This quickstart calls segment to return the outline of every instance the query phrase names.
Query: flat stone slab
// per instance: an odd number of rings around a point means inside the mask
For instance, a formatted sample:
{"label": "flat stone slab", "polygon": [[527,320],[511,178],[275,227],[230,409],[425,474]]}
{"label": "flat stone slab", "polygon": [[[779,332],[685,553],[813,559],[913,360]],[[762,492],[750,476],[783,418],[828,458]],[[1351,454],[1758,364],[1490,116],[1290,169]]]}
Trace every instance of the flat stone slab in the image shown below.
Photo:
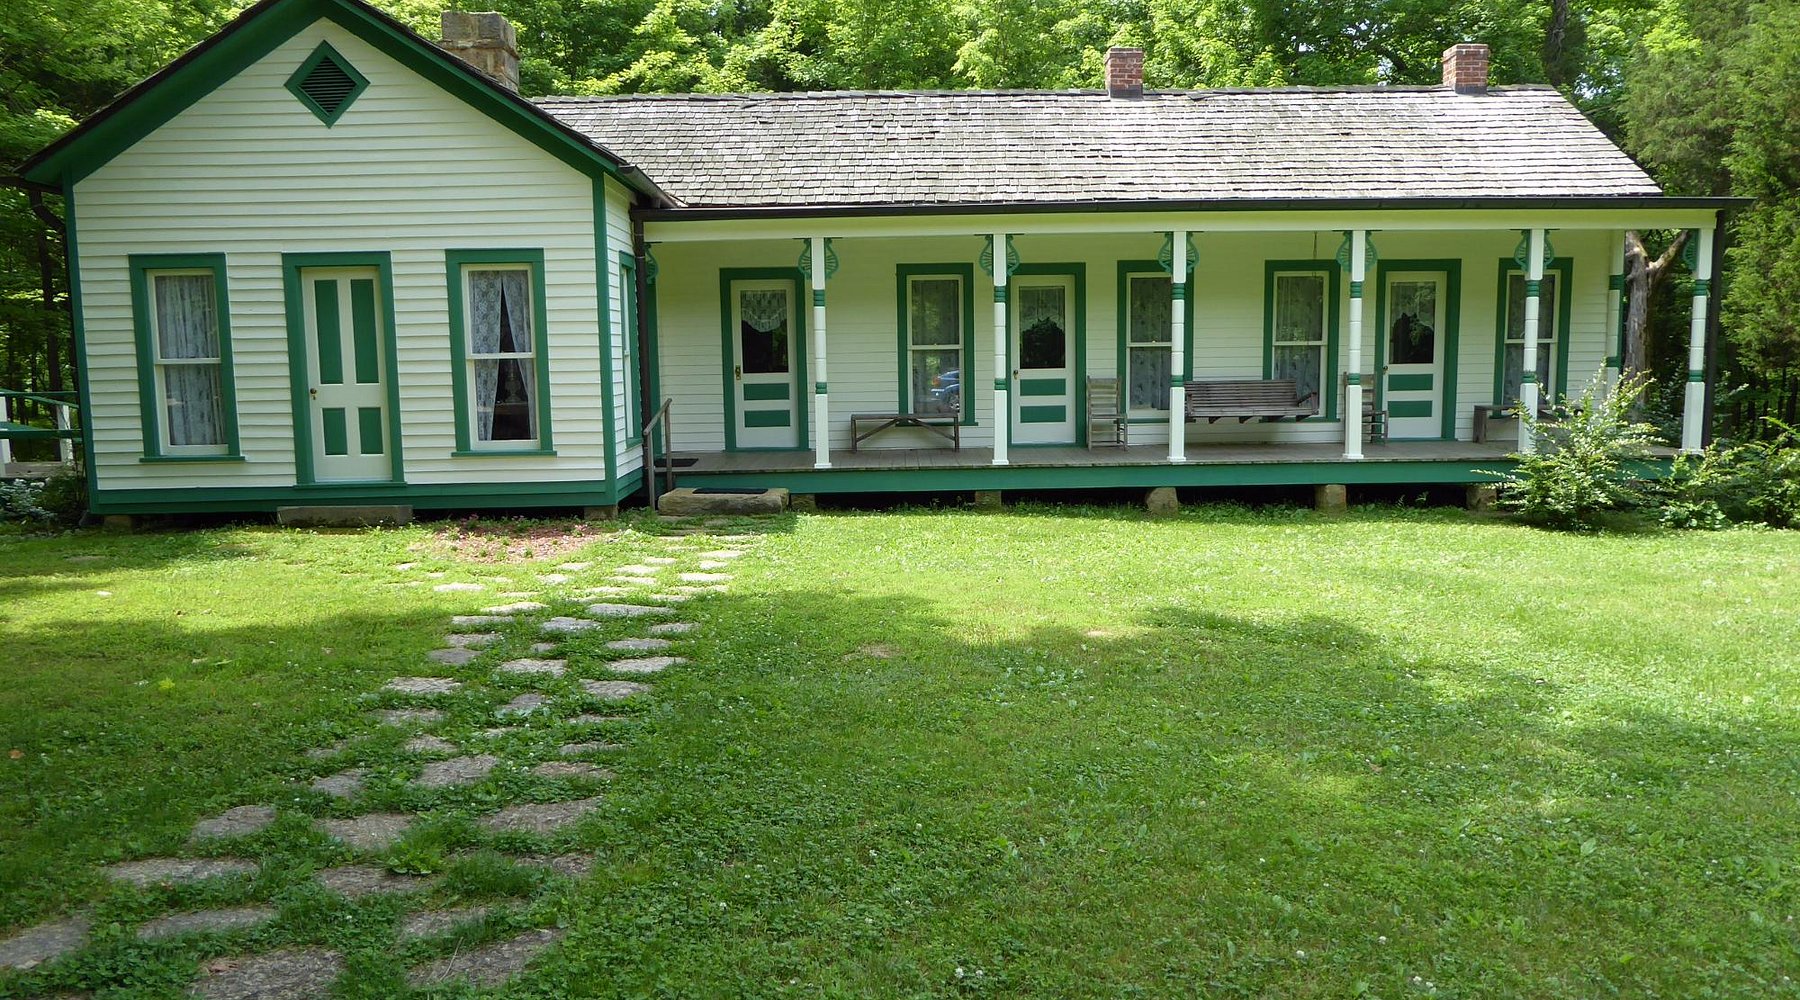
{"label": "flat stone slab", "polygon": [[635,576],[653,576],[660,571],[657,566],[637,564],[629,564],[614,568],[616,573]]}
{"label": "flat stone slab", "polygon": [[[678,488],[662,494],[657,501],[657,510],[670,516],[778,514],[787,508],[789,503],[789,491],[784,488],[772,488],[760,493],[700,493],[691,488]],[[709,520],[708,524],[721,524]]]}
{"label": "flat stone slab", "polygon": [[658,638],[626,638],[606,642],[606,648],[621,651],[636,651],[641,652],[658,651],[670,648],[672,644],[669,640]]}
{"label": "flat stone slab", "polygon": [[567,665],[566,659],[548,659],[522,658],[506,661],[498,665],[496,669],[505,673],[521,675],[541,675],[559,677],[565,673]]}
{"label": "flat stone slab", "polygon": [[157,941],[191,933],[220,932],[244,929],[265,923],[277,917],[277,910],[271,906],[256,905],[195,911],[169,914],[146,922],[137,929],[136,936],[142,941]]}
{"label": "flat stone slab", "polygon": [[432,650],[427,653],[427,658],[434,662],[451,666],[464,666],[474,661],[480,655],[477,649],[465,647],[451,647]]}
{"label": "flat stone slab", "polygon": [[741,551],[729,549],[722,549],[698,553],[700,558],[714,560],[726,560],[735,559],[741,557],[743,553]]}
{"label": "flat stone slab", "polygon": [[558,648],[558,644],[550,642],[539,642],[533,644],[529,647],[528,651],[534,654],[541,655],[555,652]]}
{"label": "flat stone slab", "polygon": [[343,960],[337,952],[321,949],[286,949],[261,955],[212,960],[204,965],[204,977],[190,990],[190,995],[201,1000],[308,1000],[327,997],[335,981],[343,970]]}
{"label": "flat stone slab", "polygon": [[306,751],[305,755],[309,760],[318,761],[328,760],[345,752],[355,741],[346,737],[329,746],[312,748]]}
{"label": "flat stone slab", "polygon": [[109,879],[141,887],[169,884],[187,884],[211,879],[254,875],[258,869],[257,863],[248,860],[233,858],[152,858],[118,863],[104,868],[104,873]]}
{"label": "flat stone slab", "polygon": [[477,986],[497,986],[518,974],[538,954],[561,939],[565,932],[557,929],[539,929],[490,943],[417,967],[408,974],[408,983],[416,988],[464,980]]}
{"label": "flat stone slab", "polygon": [[452,582],[432,586],[435,592],[478,592],[486,589],[485,585],[471,582]]}
{"label": "flat stone slab", "polygon": [[646,630],[651,634],[659,636],[668,635],[677,635],[686,634],[694,631],[697,627],[694,623],[681,621],[665,622],[652,625]]}
{"label": "flat stone slab", "polygon": [[482,920],[493,910],[491,906],[482,905],[446,910],[430,910],[413,913],[403,917],[397,928],[398,940],[405,942],[439,936]]}
{"label": "flat stone slab", "polygon": [[571,579],[568,575],[560,573],[549,573],[540,575],[539,580],[543,583],[553,585],[559,585],[567,583]]}
{"label": "flat stone slab", "polygon": [[589,620],[558,616],[547,620],[541,624],[540,630],[547,634],[570,634],[584,632],[598,627],[598,623]]}
{"label": "flat stone slab", "polygon": [[574,572],[580,572],[591,568],[592,562],[567,562],[556,567],[559,569]]}
{"label": "flat stone slab", "polygon": [[596,862],[594,855],[589,853],[567,853],[556,855],[536,854],[519,856],[515,860],[520,864],[547,869],[561,875],[574,878],[583,878],[592,872]]}
{"label": "flat stone slab", "polygon": [[647,674],[660,672],[669,667],[688,663],[687,659],[677,656],[654,656],[650,657],[631,658],[609,661],[606,666],[613,672],[631,674]]}
{"label": "flat stone slab", "polygon": [[638,682],[609,680],[582,680],[582,689],[590,696],[604,700],[624,700],[649,691],[649,686]]}
{"label": "flat stone slab", "polygon": [[425,888],[431,880],[423,876],[393,873],[374,865],[364,864],[353,864],[324,870],[317,873],[317,881],[328,890],[353,899],[373,894],[409,892]]}
{"label": "flat stone slab", "polygon": [[679,577],[682,581],[690,583],[721,583],[728,582],[733,578],[731,574],[725,573],[697,572],[683,572]]}
{"label": "flat stone slab", "polygon": [[549,700],[546,696],[536,693],[528,692],[519,695],[504,705],[500,706],[496,711],[499,716],[516,716],[530,714],[548,705]]}
{"label": "flat stone slab", "polygon": [[492,755],[481,754],[464,756],[426,764],[420,775],[411,782],[414,787],[429,788],[453,787],[472,784],[486,777],[500,761]]}
{"label": "flat stone slab", "polygon": [[227,810],[219,815],[197,822],[190,835],[190,840],[219,839],[247,836],[260,832],[273,823],[277,814],[273,807],[262,805],[243,805]]}
{"label": "flat stone slab", "polygon": [[466,648],[483,648],[501,639],[500,633],[492,632],[477,632],[475,633],[451,633],[444,636],[444,641],[447,646]]}
{"label": "flat stone slab", "polygon": [[597,603],[587,607],[585,612],[588,616],[596,618],[625,618],[658,615],[671,613],[672,609],[660,606],[608,603]]}
{"label": "flat stone slab", "polygon": [[661,585],[661,581],[653,577],[649,577],[622,575],[616,575],[609,578],[630,587],[648,588]]}
{"label": "flat stone slab", "polygon": [[0,969],[28,970],[85,947],[92,923],[85,917],[74,917],[46,923],[26,929],[0,942]]}
{"label": "flat stone slab", "polygon": [[668,603],[680,603],[690,600],[692,595],[681,593],[652,593],[646,596],[652,599]]}
{"label": "flat stone slab", "polygon": [[415,708],[379,710],[369,713],[381,724],[404,728],[436,724],[445,720],[446,715],[442,710]]}
{"label": "flat stone slab", "polygon": [[673,557],[661,556],[647,556],[642,559],[643,563],[659,566],[664,566],[671,565],[679,561]]}
{"label": "flat stone slab", "polygon": [[704,570],[719,570],[729,568],[731,563],[721,560],[701,560],[698,564],[699,569]]}
{"label": "flat stone slab", "polygon": [[596,753],[613,752],[625,749],[625,744],[614,742],[592,741],[563,744],[558,749],[558,753],[565,757],[578,757]]}
{"label": "flat stone slab", "polygon": [[[453,693],[462,687],[462,682],[450,678],[410,676],[412,677],[395,677],[385,684],[382,690],[397,693],[413,695],[436,695]],[[456,650],[457,653],[469,653],[465,650]]]}
{"label": "flat stone slab", "polygon": [[415,819],[412,815],[393,813],[372,813],[346,819],[322,819],[317,821],[318,829],[356,851],[375,852],[385,850],[400,840]]}
{"label": "flat stone slab", "polygon": [[312,790],[339,799],[349,799],[360,793],[364,786],[365,771],[361,769],[351,769],[314,779],[309,786]]}
{"label": "flat stone slab", "polygon": [[608,585],[589,587],[580,593],[582,598],[593,598],[609,596],[620,596],[630,592],[630,588]]}
{"label": "flat stone slab", "polygon": [[403,745],[403,749],[415,753],[453,753],[459,749],[456,744],[439,736],[428,734],[421,734],[411,738]]}
{"label": "flat stone slab", "polygon": [[498,812],[480,819],[477,823],[486,831],[498,833],[510,833],[549,834],[575,822],[598,807],[603,800],[597,796],[585,799],[551,803],[524,803],[505,807]]}
{"label": "flat stone slab", "polygon": [[578,761],[548,761],[533,767],[530,773],[536,777],[552,779],[567,779],[601,781],[612,781],[616,776],[615,772],[594,764]]}
{"label": "flat stone slab", "polygon": [[513,620],[512,616],[502,615],[457,615],[450,618],[451,626],[459,628],[483,628],[511,624]]}
{"label": "flat stone slab", "polygon": [[485,614],[507,615],[545,610],[549,605],[540,602],[529,600],[522,600],[506,604],[483,608]]}
{"label": "flat stone slab", "polygon": [[620,715],[609,715],[594,713],[583,713],[567,719],[568,724],[575,726],[595,726],[619,723],[629,721],[629,717]]}

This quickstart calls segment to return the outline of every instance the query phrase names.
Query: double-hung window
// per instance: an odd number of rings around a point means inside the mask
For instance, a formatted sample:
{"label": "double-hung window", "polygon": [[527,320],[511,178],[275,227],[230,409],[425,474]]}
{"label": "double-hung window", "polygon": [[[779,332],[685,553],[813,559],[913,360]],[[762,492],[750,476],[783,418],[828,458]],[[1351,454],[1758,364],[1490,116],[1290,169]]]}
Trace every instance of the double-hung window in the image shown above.
{"label": "double-hung window", "polygon": [[1268,376],[1275,380],[1294,380],[1298,399],[1317,398],[1323,408],[1331,366],[1328,347],[1330,342],[1330,304],[1328,296],[1333,283],[1329,271],[1275,271],[1270,275],[1269,304],[1271,311],[1267,366]]}
{"label": "double-hung window", "polygon": [[[1526,277],[1517,270],[1507,272],[1503,372],[1500,405],[1511,405],[1519,399],[1524,367],[1524,331],[1526,312]],[[1556,368],[1551,362],[1557,353],[1562,332],[1558,327],[1558,273],[1547,269],[1540,282],[1537,371],[1540,399],[1545,403],[1553,402],[1563,389],[1553,381]]]}
{"label": "double-hung window", "polygon": [[1135,413],[1164,412],[1168,411],[1172,372],[1172,279],[1166,274],[1129,274],[1126,278],[1126,369],[1129,411]]}
{"label": "double-hung window", "polygon": [[132,257],[134,315],[138,341],[139,375],[146,460],[235,458],[238,450],[223,256],[217,255],[152,255]]}
{"label": "double-hung window", "polygon": [[546,334],[544,329],[543,258],[539,251],[453,251],[448,254],[455,310],[452,334],[458,418],[458,451],[467,453],[548,451],[550,447]]}
{"label": "double-hung window", "polygon": [[971,318],[968,314],[971,276],[959,271],[936,272],[903,264],[900,270],[902,310],[901,349],[902,410],[922,414],[957,415],[966,422],[972,413],[963,393],[971,372],[968,342],[972,334]]}

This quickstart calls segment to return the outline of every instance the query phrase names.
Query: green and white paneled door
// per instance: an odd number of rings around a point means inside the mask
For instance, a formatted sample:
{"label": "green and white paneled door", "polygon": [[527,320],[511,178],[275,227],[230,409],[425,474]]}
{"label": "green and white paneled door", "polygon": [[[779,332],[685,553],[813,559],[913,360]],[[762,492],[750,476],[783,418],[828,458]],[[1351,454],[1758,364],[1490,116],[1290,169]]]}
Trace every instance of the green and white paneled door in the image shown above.
{"label": "green and white paneled door", "polygon": [[319,482],[385,481],[392,478],[391,443],[386,440],[388,431],[385,363],[380,326],[383,308],[377,271],[373,268],[310,268],[300,271],[305,334],[309,420],[311,425],[313,476]]}
{"label": "green and white paneled door", "polygon": [[1013,362],[1011,399],[1012,439],[1017,444],[1071,444],[1076,442],[1075,364],[1073,338],[1074,278],[1065,276],[1014,276],[1009,294],[1012,314],[1011,358]]}
{"label": "green and white paneled door", "polygon": [[801,349],[797,336],[795,282],[780,280],[746,280],[731,282],[731,383],[729,389],[734,396],[735,447],[746,449],[783,449],[803,447],[796,407],[797,397],[795,351]]}
{"label": "green and white paneled door", "polygon": [[1389,437],[1399,439],[1439,438],[1442,434],[1445,379],[1447,280],[1443,272],[1392,272],[1386,278],[1385,402]]}

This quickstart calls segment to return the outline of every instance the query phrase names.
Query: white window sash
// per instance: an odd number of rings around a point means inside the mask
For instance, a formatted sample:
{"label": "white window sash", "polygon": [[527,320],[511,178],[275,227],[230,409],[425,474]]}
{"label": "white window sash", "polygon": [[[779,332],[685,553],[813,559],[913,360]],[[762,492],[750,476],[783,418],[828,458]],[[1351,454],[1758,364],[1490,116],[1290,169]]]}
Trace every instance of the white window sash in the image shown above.
{"label": "white window sash", "polygon": [[[910,410],[922,389],[912,381],[915,366],[911,360],[917,353],[955,353],[957,357],[957,368],[960,372],[959,385],[966,388],[970,383],[967,360],[964,356],[964,332],[967,321],[964,311],[964,288],[961,274],[912,274],[907,276],[906,292],[909,311],[905,331],[908,350],[906,373],[908,393],[902,407]],[[956,285],[954,322],[952,328],[955,334],[954,342],[945,344],[920,344],[915,339],[914,316],[912,315],[913,291],[917,284],[924,281],[950,281]],[[963,416],[969,412],[967,397],[961,399]]]}
{"label": "white window sash", "polygon": [[[538,448],[541,440],[544,406],[540,398],[536,351],[539,318],[536,314],[536,292],[538,277],[531,264],[465,263],[462,269],[462,291],[464,308],[463,339],[468,400],[469,443],[472,450],[512,451]],[[518,320],[513,321],[514,338],[522,350],[482,352],[476,346],[476,308],[472,276],[479,272],[499,272],[522,273],[525,277],[524,295],[518,305],[523,321],[523,330]],[[479,373],[481,364],[509,361],[531,361],[531,376],[524,387],[532,411],[531,420],[538,433],[530,438],[491,439],[494,405],[484,407],[481,402],[484,391]],[[498,392],[498,382],[487,391]]]}
{"label": "white window sash", "polygon": [[166,358],[162,355],[163,331],[159,323],[158,277],[205,277],[211,279],[216,324],[223,320],[218,314],[220,291],[217,272],[209,268],[163,268],[144,272],[149,295],[148,301],[153,384],[156,400],[158,446],[160,453],[167,455],[223,455],[229,453],[230,447],[223,425],[217,429],[221,440],[215,444],[175,444],[169,412],[169,373],[172,368],[209,366],[220,373],[218,406],[222,415],[230,402],[224,399],[223,368],[224,333],[222,329],[214,330],[219,353],[209,356]]}
{"label": "white window sash", "polygon": [[[1168,413],[1168,407],[1162,407],[1135,405],[1130,402],[1131,388],[1131,372],[1130,359],[1133,351],[1157,350],[1170,354],[1172,367],[1172,341],[1167,339],[1156,341],[1134,339],[1132,333],[1136,325],[1131,310],[1134,299],[1132,295],[1133,282],[1139,279],[1169,279],[1167,273],[1146,271],[1127,273],[1125,284],[1126,306],[1126,355],[1123,360],[1126,373],[1124,393],[1128,415],[1148,416]],[[1165,329],[1165,335],[1172,335],[1172,330]],[[1171,295],[1171,308],[1175,307]]]}

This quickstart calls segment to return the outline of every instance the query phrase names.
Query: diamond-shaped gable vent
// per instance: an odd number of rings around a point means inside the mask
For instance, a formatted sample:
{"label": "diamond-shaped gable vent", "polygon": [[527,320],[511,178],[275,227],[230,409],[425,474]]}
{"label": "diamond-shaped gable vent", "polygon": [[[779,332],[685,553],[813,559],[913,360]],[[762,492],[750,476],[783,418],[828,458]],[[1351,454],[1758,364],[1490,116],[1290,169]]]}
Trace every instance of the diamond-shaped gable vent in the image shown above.
{"label": "diamond-shaped gable vent", "polygon": [[338,120],[367,86],[367,80],[327,43],[322,43],[289,79],[286,87],[322,121],[329,126]]}

